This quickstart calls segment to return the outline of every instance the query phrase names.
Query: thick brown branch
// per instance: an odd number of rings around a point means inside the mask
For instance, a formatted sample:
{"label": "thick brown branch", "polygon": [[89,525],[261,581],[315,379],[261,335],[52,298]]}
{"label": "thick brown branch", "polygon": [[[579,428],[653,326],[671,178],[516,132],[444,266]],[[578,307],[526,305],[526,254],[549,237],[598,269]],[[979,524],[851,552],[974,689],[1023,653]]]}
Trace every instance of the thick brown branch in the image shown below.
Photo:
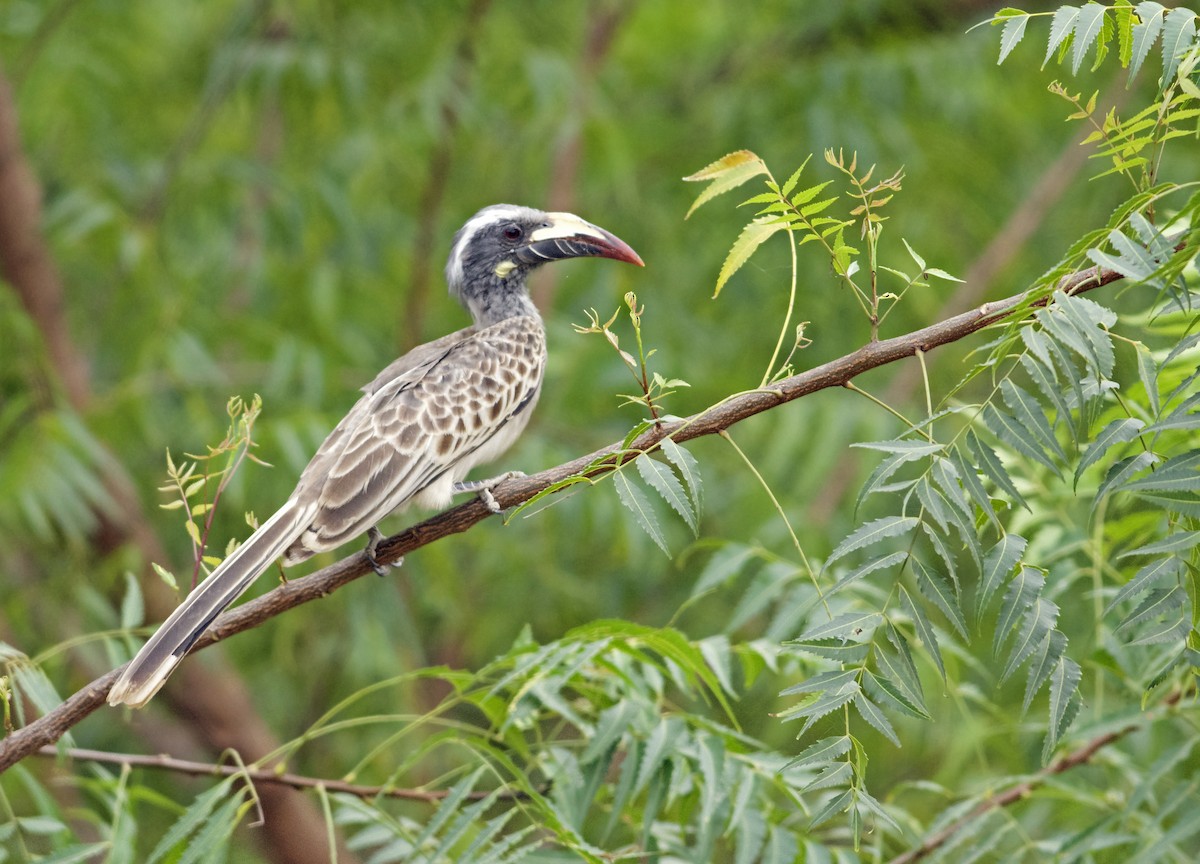
{"label": "thick brown branch", "polygon": [[[1092,739],[1081,747],[1060,757],[1028,780],[1017,784],[1001,793],[983,800],[967,814],[929,837],[918,846],[891,860],[890,864],[911,864],[928,856],[947,842],[964,827],[994,810],[1011,805],[1027,797],[1050,778],[1089,762],[1099,751],[1143,727],[1144,724],[1132,724],[1121,729],[1104,734]],[[1184,696],[1183,690],[1176,690],[1165,698],[1162,707],[1172,707]]]}
{"label": "thick brown branch", "polygon": [[[319,778],[268,769],[210,763],[179,759],[162,754],[152,756],[111,752],[81,748],[68,748],[61,753],[57,747],[47,745],[36,751],[37,755],[59,758],[63,756],[75,760],[139,767],[157,768],[194,776],[241,777],[254,783],[277,784],[299,789],[323,788],[326,792],[350,794],[365,799],[385,797],[432,803],[442,800],[450,794],[448,790],[425,790],[356,784],[340,780]],[[486,791],[470,792],[467,797],[472,800],[481,800],[494,793]],[[521,797],[521,792],[507,793],[501,792],[500,797]]]}
{"label": "thick brown branch", "polygon": [[[679,443],[720,432],[750,417],[825,388],[842,386],[864,372],[963,338],[1007,317],[1028,298],[1023,294],[985,305],[900,337],[870,343],[843,357],[761,389],[739,393],[694,416],[652,428],[638,438],[627,451],[619,442],[567,463],[529,476],[508,481],[493,490],[496,501],[504,508],[517,506],[558,482],[587,471],[603,473],[596,463],[618,464],[655,445],[668,435]],[[292,580],[222,615],[196,644],[195,651],[253,627],[283,612],[326,595],[373,570],[363,554],[359,552],[303,578]],[[119,670],[115,670],[89,684],[52,711],[0,741],[0,773],[40,747],[56,742],[64,733],[101,705]],[[411,527],[381,542],[376,554],[381,561],[391,561],[442,538],[467,530],[492,514],[480,500],[474,499]],[[1119,273],[1091,267],[1070,277],[1059,286],[1064,291],[1077,294],[1121,279]]]}

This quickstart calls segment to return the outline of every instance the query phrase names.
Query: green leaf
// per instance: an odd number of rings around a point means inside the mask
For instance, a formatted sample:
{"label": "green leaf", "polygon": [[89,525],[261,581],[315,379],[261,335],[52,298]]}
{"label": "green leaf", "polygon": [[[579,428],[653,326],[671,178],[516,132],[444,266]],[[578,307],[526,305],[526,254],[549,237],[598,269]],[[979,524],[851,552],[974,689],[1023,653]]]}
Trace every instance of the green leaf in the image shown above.
{"label": "green leaf", "polygon": [[1136,418],[1122,418],[1111,422],[1098,434],[1093,442],[1087,449],[1080,460],[1074,476],[1074,485],[1076,489],[1084,471],[1098,461],[1108,449],[1115,445],[1128,442],[1136,439],[1143,429],[1145,424]]}
{"label": "green leaf", "polygon": [[864,694],[860,692],[852,703],[862,718],[883,735],[896,747],[901,747],[901,743],[891,723],[880,709]]}
{"label": "green leaf", "polygon": [[851,571],[840,577],[833,587],[825,594],[827,598],[838,592],[847,585],[852,583],[877,570],[888,568],[902,562],[908,557],[909,553],[903,550],[870,560]]}
{"label": "green leaf", "polygon": [[764,216],[753,220],[745,226],[730,250],[720,270],[713,296],[718,297],[725,284],[749,259],[762,243],[778,232],[788,228],[788,224],[770,216]]}
{"label": "green leaf", "polygon": [[198,796],[162,837],[147,859],[147,864],[156,864],[194,832],[207,818],[220,801],[231,793],[234,781],[230,777]]}
{"label": "green leaf", "polygon": [[916,634],[933,660],[944,682],[947,680],[944,663],[936,636],[931,623],[922,608],[913,599],[904,587],[900,586],[900,592],[903,605],[912,618]]}
{"label": "green leaf", "polygon": [[1177,584],[1168,588],[1153,588],[1137,607],[1124,618],[1118,626],[1116,633],[1127,632],[1138,626],[1156,621],[1162,621],[1159,626],[1141,634],[1132,644],[1147,644],[1179,638],[1186,634],[1188,623],[1185,619],[1185,613],[1190,604],[1187,592]]}
{"label": "green leaf", "polygon": [[1152,453],[1145,451],[1124,459],[1112,465],[1098,488],[1093,500],[1092,510],[1106,496],[1113,487],[1119,487],[1131,477],[1137,474],[1157,461],[1157,457]]}
{"label": "green leaf", "polygon": [[870,546],[885,539],[910,533],[918,523],[917,517],[901,516],[888,516],[863,524],[856,529],[837,546],[826,561],[823,569],[827,570],[830,565],[851,552]]}
{"label": "green leaf", "polygon": [[614,474],[614,484],[621,503],[633,513],[638,524],[665,554],[670,555],[666,540],[649,500],[645,493],[630,480],[627,471],[617,470]]}
{"label": "green leaf", "polygon": [[1043,63],[1043,68],[1048,63],[1055,52],[1073,32],[1076,21],[1080,13],[1079,9],[1064,5],[1057,10],[1052,19],[1046,54]]}
{"label": "green leaf", "polygon": [[979,478],[976,467],[969,462],[961,444],[957,444],[952,451],[951,457],[958,470],[958,475],[964,488],[971,499],[985,514],[990,521],[999,529],[1000,524],[992,504],[991,499]]}
{"label": "green leaf", "polygon": [[698,462],[689,451],[669,438],[664,438],[659,445],[660,449],[669,462],[675,466],[688,490],[698,520],[703,512],[703,484]]}
{"label": "green leaf", "polygon": [[1023,422],[996,408],[991,402],[984,406],[982,413],[982,421],[998,438],[1018,451],[1052,470],[1057,475],[1061,475],[1059,468],[1043,451],[1033,431]]}
{"label": "green leaf", "polygon": [[1045,578],[1042,572],[1029,566],[1022,566],[1012,581],[1006,594],[996,626],[993,643],[993,653],[998,655],[1002,646],[1023,616],[1025,612],[1036,600],[1045,584]]}
{"label": "green leaf", "polygon": [[685,219],[706,202],[739,186],[756,176],[769,173],[765,164],[753,151],[741,150],[726,155],[697,172],[684,178],[685,181],[694,182],[711,181],[709,186],[699,195],[686,214]]}
{"label": "green leaf", "polygon": [[939,572],[928,567],[919,559],[914,557],[911,562],[917,579],[918,587],[922,594],[935,603],[964,639],[967,638],[966,622],[956,593],[948,578]]}
{"label": "green leaf", "polygon": [[1164,89],[1170,86],[1174,81],[1180,62],[1194,44],[1196,33],[1196,16],[1193,11],[1184,7],[1175,7],[1168,13],[1164,22],[1162,34],[1163,42],[1163,76],[1161,82]]}
{"label": "green leaf", "polygon": [[907,640],[889,620],[885,631],[887,640],[896,649],[894,653],[884,649],[882,645],[876,644],[875,660],[879,673],[891,681],[904,696],[906,701],[928,716],[925,708],[923,691]]}
{"label": "green leaf", "polygon": [[1005,402],[1013,412],[1014,417],[1035,437],[1040,446],[1032,445],[1040,452],[1050,451],[1061,461],[1066,462],[1066,457],[1052,430],[1041,406],[1032,395],[1006,378],[1001,381],[1001,389]]}
{"label": "green leaf", "polygon": [[1088,50],[1101,32],[1107,8],[1094,2],[1089,2],[1079,9],[1074,29],[1075,38],[1073,48],[1072,72],[1077,73]]}
{"label": "green leaf", "polygon": [[1001,675],[1001,681],[1005,681],[1032,656],[1049,632],[1054,628],[1058,618],[1059,608],[1054,602],[1042,597],[1037,597],[1021,620],[1021,626],[1013,643],[1006,666]]}
{"label": "green leaf", "polygon": [[694,535],[698,536],[699,526],[697,515],[681,482],[669,467],[657,461],[647,454],[643,454],[634,461],[641,478],[662,497],[672,509],[681,516],[691,529]]}
{"label": "green leaf", "polygon": [[826,622],[809,628],[794,640],[784,644],[794,644],[801,641],[814,641],[832,639],[858,640],[869,637],[880,621],[880,613],[871,611],[843,613]]}
{"label": "green leaf", "polygon": [[895,710],[917,719],[928,720],[930,717],[923,705],[913,702],[907,692],[892,679],[884,675],[867,670],[864,674],[864,684],[867,691],[876,701],[891,707]]}
{"label": "green leaf", "polygon": [[810,831],[837,815],[847,810],[851,805],[853,798],[853,790],[848,790],[831,799],[814,815],[808,826]]}
{"label": "green leaf", "polygon": [[1028,711],[1034,697],[1050,678],[1066,651],[1067,638],[1060,630],[1052,629],[1046,635],[1039,646],[1028,672],[1022,708],[1022,714]]}
{"label": "green leaf", "polygon": [[1184,567],[1183,562],[1173,556],[1153,561],[1140,569],[1117,593],[1107,605],[1104,614],[1108,614],[1120,604],[1142,593],[1158,582],[1170,579],[1177,579],[1182,574]]}
{"label": "green leaf", "polygon": [[1157,555],[1165,553],[1174,553],[1188,550],[1200,544],[1200,531],[1185,531],[1169,535],[1165,538],[1124,552],[1117,556],[1117,561],[1130,557]]}
{"label": "green leaf", "polygon": [[1005,21],[1001,39],[1000,52],[997,65],[1001,64],[1022,39],[1025,33],[1030,16],[1027,14],[1008,17]]}
{"label": "green leaf", "polygon": [[122,599],[120,617],[120,628],[125,629],[132,629],[143,623],[144,617],[144,605],[139,581],[130,571],[125,571],[126,589]]}
{"label": "green leaf", "polygon": [[983,610],[987,607],[995,593],[1004,585],[1024,553],[1027,543],[1026,539],[1012,532],[1002,536],[993,547],[989,549],[985,556],[977,602],[977,615],[982,615]]}
{"label": "green leaf", "polygon": [[1149,52],[1157,40],[1162,30],[1166,9],[1158,2],[1141,2],[1137,8],[1139,22],[1132,27],[1132,49],[1129,76],[1130,80],[1136,76]]}
{"label": "green leaf", "polygon": [[852,742],[848,735],[823,738],[808,747],[786,765],[783,770],[791,768],[832,762],[849,751]]}
{"label": "green leaf", "polygon": [[1120,486],[1117,491],[1138,492],[1177,492],[1200,491],[1200,448],[1171,458],[1149,474],[1129,481]]}
{"label": "green leaf", "polygon": [[1065,732],[1078,709],[1078,688],[1082,675],[1080,666],[1070,658],[1063,656],[1050,677],[1049,726],[1043,752],[1043,762],[1049,762],[1049,755]]}

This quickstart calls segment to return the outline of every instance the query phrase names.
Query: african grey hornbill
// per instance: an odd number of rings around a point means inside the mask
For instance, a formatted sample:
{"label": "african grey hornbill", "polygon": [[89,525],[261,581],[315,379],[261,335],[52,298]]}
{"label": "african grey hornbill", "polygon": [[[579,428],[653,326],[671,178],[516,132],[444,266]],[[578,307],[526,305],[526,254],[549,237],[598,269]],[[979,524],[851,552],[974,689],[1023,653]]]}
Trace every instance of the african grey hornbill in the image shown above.
{"label": "african grey hornbill", "polygon": [[384,569],[374,558],[380,536],[376,525],[384,516],[413,501],[428,507],[444,507],[456,492],[478,492],[491,509],[498,510],[490,489],[504,477],[470,483],[460,482],[474,465],[496,458],[516,440],[527,424],[542,383],[546,357],[544,328],[526,287],[528,273],[545,262],[592,255],[643,265],[638,255],[618,237],[569,213],[552,213],[509,205],[495,205],[479,211],[456,234],[445,272],[450,292],[466,307],[475,322],[471,326],[411,350],[382,371],[318,449],[288,500],[215,570],[165,621],[127,666],[108,694],[108,703],[140,706],[152,697],[206,628],[279,556],[289,566],[365,533],[370,537],[365,556],[378,571]]}

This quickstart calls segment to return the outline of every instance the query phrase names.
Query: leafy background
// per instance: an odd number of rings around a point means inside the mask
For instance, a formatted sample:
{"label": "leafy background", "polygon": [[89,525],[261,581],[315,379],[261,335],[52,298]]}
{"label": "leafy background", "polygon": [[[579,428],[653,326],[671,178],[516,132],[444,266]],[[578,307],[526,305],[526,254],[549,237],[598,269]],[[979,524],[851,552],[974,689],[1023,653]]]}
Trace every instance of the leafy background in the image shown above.
{"label": "leafy background", "polygon": [[[1061,69],[1040,69],[1042,28],[997,68],[995,28],[965,31],[997,10],[974,2],[763,4],[708,2],[495,3],[39,2],[8,0],[0,11],[0,60],[13,92],[25,150],[43,187],[44,232],[63,278],[70,338],[86,361],[90,398],[70,410],[36,325],[10,292],[0,293],[0,568],[0,636],[40,664],[58,693],[68,693],[123,657],[120,639],[40,656],[57,643],[131,624],[130,576],[146,564],[129,546],[96,556],[97,513],[116,507],[101,482],[106,459],[123,466],[175,573],[190,574],[191,549],[177,511],[163,511],[164,451],[195,453],[223,437],[229,395],[263,396],[256,454],[275,467],[247,464],[227,490],[213,530],[219,545],[244,532],[243,512],[269,513],[363,382],[405,347],[463,325],[465,316],[444,295],[440,272],[451,234],[477,208],[500,200],[573,210],[619,234],[647,259],[645,272],[587,262],[561,266],[535,284],[551,337],[551,368],[535,422],[501,466],[536,471],[622,438],[641,417],[615,397],[635,387],[605,341],[574,332],[592,307],[605,318],[636,290],[653,369],[691,382],[666,402],[680,416],[759,383],[783,316],[791,264],[782,243],[768,245],[710,300],[724,255],[750,214],[730,198],[683,219],[697,190],[679,180],[727,152],[750,146],[784,178],[811,153],[841,147],[885,175],[905,173],[881,244],[895,267],[912,265],[900,239],[967,285],[935,280],[908,293],[883,335],[906,331],[1032,284],[1085,231],[1101,227],[1132,189],[1120,175],[1092,180],[1067,103],[1046,91]],[[693,445],[706,489],[700,539],[659,507],[672,556],[663,556],[604,483],[504,525],[498,519],[411,556],[393,579],[365,581],[218,647],[254,696],[254,710],[282,742],[305,734],[341,699],[411,670],[444,666],[480,677],[416,676],[361,697],[354,716],[391,715],[397,725],[360,723],[301,747],[287,765],[296,773],[416,787],[490,788],[426,726],[411,753],[389,738],[406,718],[435,710],[468,727],[486,716],[508,748],[529,729],[547,754],[568,730],[603,741],[605,728],[643,730],[642,748],[676,738],[696,769],[695,816],[733,805],[704,798],[699,786],[784,790],[764,815],[762,860],[788,860],[783,826],[802,831],[821,804],[801,805],[783,763],[840,729],[828,720],[797,742],[798,725],[773,716],[797,700],[777,694],[813,673],[812,658],[776,658],[772,646],[806,629],[787,524],[815,562],[877,511],[854,500],[876,462],[848,445],[901,433],[896,419],[856,394],[828,391],[742,424],[733,435],[777,497],[788,523],[728,444],[711,438]],[[1042,766],[1043,717],[1022,714],[1023,676],[999,684],[988,631],[949,658],[954,683],[945,686],[923,654],[918,660],[931,721],[895,720],[903,748],[856,720],[873,796],[910,813],[908,838],[950,814],[949,801]],[[130,860],[188,845],[166,831],[184,811],[216,841],[245,805],[213,782],[151,771],[77,770],[69,792],[46,792],[53,765],[44,759],[0,780],[11,815],[55,812],[73,827],[5,835],[16,858],[99,838]],[[870,334],[822,255],[800,256],[798,315],[813,343],[794,362],[803,369],[853,350]],[[547,676],[591,666],[584,647],[601,639],[619,676],[572,683],[556,726],[520,722],[522,682],[506,700],[505,676],[532,655]],[[212,760],[217,755],[168,727],[192,721],[159,705],[133,723],[106,709],[79,726],[77,742],[126,753],[177,743],[176,755]],[[1156,92],[1154,80],[1084,65],[1068,87],[1140,109]],[[1090,503],[1035,475],[1041,518],[1062,520],[1064,546],[1086,539]],[[1041,798],[1028,807],[1020,830],[1035,834],[1069,815],[1109,806],[1100,768],[1069,806]],[[740,729],[768,758],[718,783],[709,725]],[[641,825],[631,810],[616,827],[555,835],[577,857],[636,847]],[[1141,673],[1125,668],[1114,690],[1087,690],[1095,721],[1120,725],[1139,702]],[[1117,774],[1148,762],[1185,777],[1195,759],[1147,733],[1108,768]],[[884,369],[857,382],[910,415],[924,403],[908,369]],[[420,803],[395,808],[396,855],[422,847],[433,808]],[[960,381],[972,341],[927,358],[935,393]],[[1157,180],[1191,179],[1195,138],[1174,142]],[[238,829],[231,848],[240,861],[273,854],[253,830]],[[342,829],[382,824],[376,810],[338,801]],[[630,780],[629,800],[653,797],[653,757],[630,750],[646,776]],[[573,701],[646,713],[570,720]],[[557,656],[513,649],[571,635]],[[838,826],[809,852],[854,846]],[[885,816],[875,815],[865,833],[882,858]],[[568,823],[570,787],[560,775],[557,817]],[[1126,294],[1102,300],[1139,315],[1145,304]],[[809,183],[837,176],[817,158]],[[614,325],[626,348],[633,336],[624,318]],[[721,845],[694,845],[695,861]]]}

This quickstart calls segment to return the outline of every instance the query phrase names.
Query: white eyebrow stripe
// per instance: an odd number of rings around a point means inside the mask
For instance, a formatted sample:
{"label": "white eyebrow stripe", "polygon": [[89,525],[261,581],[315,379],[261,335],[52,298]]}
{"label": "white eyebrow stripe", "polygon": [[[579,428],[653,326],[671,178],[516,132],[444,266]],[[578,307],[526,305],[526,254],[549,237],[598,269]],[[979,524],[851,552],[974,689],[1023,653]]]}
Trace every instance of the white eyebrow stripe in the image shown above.
{"label": "white eyebrow stripe", "polygon": [[451,283],[456,284],[461,283],[464,277],[462,258],[464,249],[468,247],[477,233],[487,225],[510,219],[515,219],[521,216],[523,208],[500,205],[487,208],[479,212],[467,222],[459,232],[459,238],[452,252],[450,269]]}

